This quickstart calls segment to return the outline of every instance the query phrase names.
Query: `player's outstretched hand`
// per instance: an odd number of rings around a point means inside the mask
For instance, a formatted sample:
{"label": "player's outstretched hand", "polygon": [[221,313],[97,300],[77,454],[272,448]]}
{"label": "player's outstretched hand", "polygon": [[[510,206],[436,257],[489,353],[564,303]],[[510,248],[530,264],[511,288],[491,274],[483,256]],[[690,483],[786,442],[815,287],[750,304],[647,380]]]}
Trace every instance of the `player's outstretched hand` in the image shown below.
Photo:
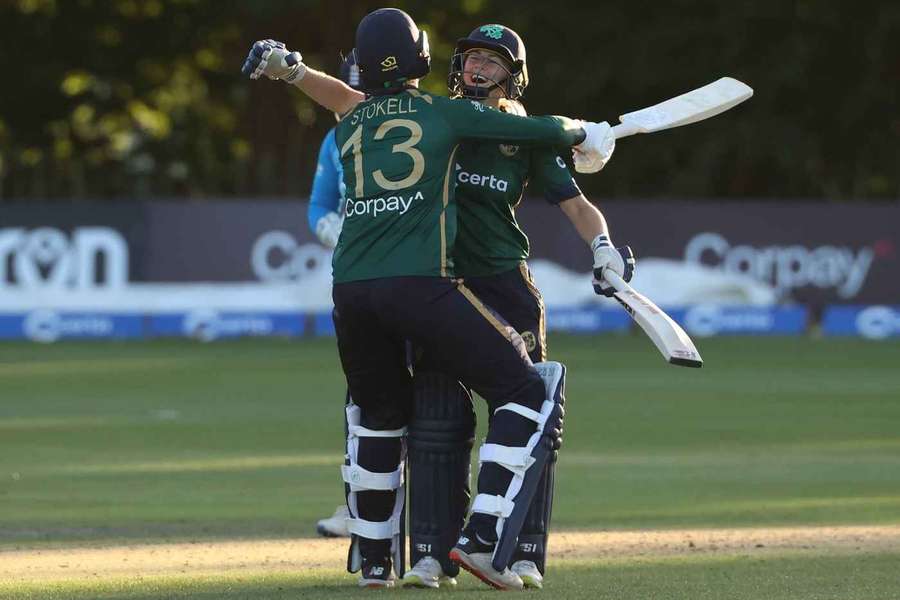
{"label": "player's outstretched hand", "polygon": [[241,69],[242,73],[252,79],[257,79],[263,75],[274,80],[280,79],[292,84],[302,78],[306,71],[306,67],[303,63],[301,53],[288,51],[284,43],[268,39],[254,43]]}
{"label": "player's outstretched hand", "polygon": [[576,171],[580,173],[595,173],[601,170],[610,159],[615,149],[615,136],[610,125],[606,122],[597,123],[582,121],[581,125],[586,134],[585,140],[573,149],[573,158]]}
{"label": "player's outstretched hand", "polygon": [[635,258],[630,246],[614,248],[606,235],[601,234],[594,239],[591,245],[594,254],[593,275],[593,286],[595,293],[609,297],[612,297],[616,290],[606,282],[603,276],[604,269],[608,269],[619,275],[627,282],[632,279],[635,266]]}

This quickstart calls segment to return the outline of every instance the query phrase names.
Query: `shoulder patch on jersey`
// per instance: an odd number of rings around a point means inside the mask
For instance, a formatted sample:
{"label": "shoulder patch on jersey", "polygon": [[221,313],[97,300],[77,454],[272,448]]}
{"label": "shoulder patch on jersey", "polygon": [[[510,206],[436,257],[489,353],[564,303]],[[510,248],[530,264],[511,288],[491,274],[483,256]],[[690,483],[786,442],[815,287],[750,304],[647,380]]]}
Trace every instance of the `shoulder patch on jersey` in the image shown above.
{"label": "shoulder patch on jersey", "polygon": [[499,149],[502,154],[508,157],[514,156],[519,150],[519,146],[514,145],[500,144]]}

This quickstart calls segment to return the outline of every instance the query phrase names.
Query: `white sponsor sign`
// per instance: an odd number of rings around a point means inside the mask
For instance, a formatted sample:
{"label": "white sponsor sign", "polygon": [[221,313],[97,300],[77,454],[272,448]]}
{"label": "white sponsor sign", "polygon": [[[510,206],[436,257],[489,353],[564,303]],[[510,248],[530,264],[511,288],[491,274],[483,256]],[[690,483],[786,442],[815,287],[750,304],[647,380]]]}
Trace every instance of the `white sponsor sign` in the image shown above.
{"label": "white sponsor sign", "polygon": [[114,324],[111,318],[107,317],[90,315],[78,316],[64,316],[55,311],[49,310],[37,310],[28,314],[24,321],[23,326],[25,336],[34,341],[48,343],[53,342],[65,336],[88,337],[108,337],[113,333]]}
{"label": "white sponsor sign", "polygon": [[771,282],[779,292],[786,293],[796,288],[811,286],[823,289],[834,288],[839,297],[847,299],[855,297],[864,283],[875,255],[874,250],[867,246],[856,251],[849,247],[826,245],[810,248],[799,245],[758,247],[747,245],[732,246],[722,234],[712,232],[703,232],[690,239],[685,248],[685,262],[695,264],[706,264],[727,273],[750,275],[760,281]]}
{"label": "white sponsor sign", "polygon": [[857,317],[856,324],[860,334],[864,337],[872,339],[884,339],[891,337],[900,333],[900,313],[887,306],[872,306],[861,311]]}
{"label": "white sponsor sign", "polygon": [[769,311],[748,311],[725,312],[722,307],[714,305],[700,305],[690,308],[687,312],[684,319],[685,328],[690,334],[702,337],[714,336],[724,331],[757,332],[767,332],[772,329],[774,322],[774,315]]}
{"label": "white sponsor sign", "polygon": [[129,276],[129,252],[127,244],[122,235],[114,229],[103,227],[89,227],[75,228],[70,235],[56,228],[43,227],[35,229],[15,228],[0,228],[0,287],[42,290],[83,290],[97,288],[118,288],[127,284]]}
{"label": "white sponsor sign", "polygon": [[263,316],[248,315],[230,316],[223,316],[218,311],[207,309],[199,309],[188,314],[183,323],[183,332],[186,336],[197,338],[203,341],[212,341],[220,337],[227,337],[249,335],[253,336],[270,335],[274,330],[274,324],[270,318]]}
{"label": "white sponsor sign", "polygon": [[254,275],[260,280],[266,282],[295,282],[303,280],[319,280],[325,274],[330,281],[332,252],[317,243],[299,244],[291,233],[273,229],[261,235],[254,244],[251,253],[251,265]]}

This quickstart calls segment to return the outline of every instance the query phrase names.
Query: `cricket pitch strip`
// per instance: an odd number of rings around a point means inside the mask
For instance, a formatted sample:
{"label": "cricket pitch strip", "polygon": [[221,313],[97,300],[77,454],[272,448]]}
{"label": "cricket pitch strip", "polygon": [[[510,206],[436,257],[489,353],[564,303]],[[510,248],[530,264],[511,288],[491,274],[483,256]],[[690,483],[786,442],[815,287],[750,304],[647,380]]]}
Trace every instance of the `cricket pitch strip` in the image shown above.
{"label": "cricket pitch strip", "polygon": [[[287,572],[343,569],[346,561],[346,539],[305,538],[286,540],[209,541],[165,544],[89,545],[65,548],[17,549],[0,549],[0,583],[13,583],[142,578],[156,576],[183,576],[248,573]],[[562,531],[551,534],[548,562],[593,560],[615,562],[622,559],[644,560],[701,554],[750,556],[777,553],[846,554],[900,550],[900,525],[852,526],[611,531]]]}

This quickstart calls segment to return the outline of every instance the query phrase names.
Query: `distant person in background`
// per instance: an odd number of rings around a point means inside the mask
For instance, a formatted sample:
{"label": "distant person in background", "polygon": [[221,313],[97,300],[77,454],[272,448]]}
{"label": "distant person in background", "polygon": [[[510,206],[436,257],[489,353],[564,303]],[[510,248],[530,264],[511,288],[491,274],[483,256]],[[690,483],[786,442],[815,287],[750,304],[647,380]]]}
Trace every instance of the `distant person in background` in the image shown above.
{"label": "distant person in background", "polygon": [[[323,139],[320,147],[307,216],[310,229],[324,246],[333,250],[336,246],[343,223],[343,203],[345,199],[345,189],[339,151],[335,143],[335,129],[333,126]],[[360,89],[359,70],[349,55],[341,61],[340,72],[341,80],[354,89]],[[339,121],[341,116],[335,112],[335,118]]]}
{"label": "distant person in background", "polygon": [[[333,126],[323,139],[320,147],[308,210],[308,223],[311,230],[325,247],[333,250],[336,246],[343,223],[343,205],[345,198],[345,188],[339,152],[335,142],[335,130]],[[327,537],[346,537],[350,535],[346,525],[350,515],[347,505],[343,503],[336,508],[332,516],[318,521],[316,529],[318,534]],[[349,55],[341,61],[340,72],[341,80],[354,89],[360,89],[359,71]],[[335,113],[336,120],[340,121],[340,115]]]}

